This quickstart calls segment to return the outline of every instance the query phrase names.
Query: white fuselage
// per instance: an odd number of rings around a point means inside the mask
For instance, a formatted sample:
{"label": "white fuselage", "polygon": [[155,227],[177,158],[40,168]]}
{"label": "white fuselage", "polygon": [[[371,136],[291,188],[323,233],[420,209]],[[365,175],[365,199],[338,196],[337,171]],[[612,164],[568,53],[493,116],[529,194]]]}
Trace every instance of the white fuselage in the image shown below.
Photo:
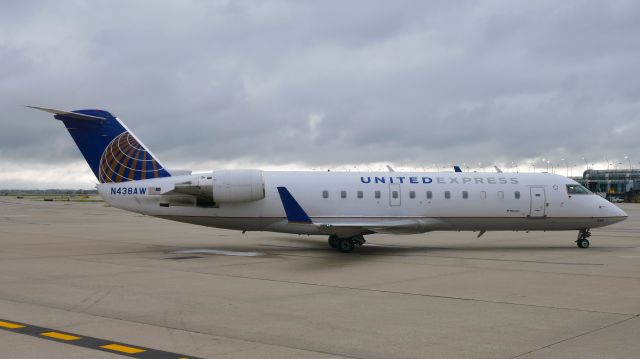
{"label": "white fuselage", "polygon": [[[97,188],[103,198],[115,207],[163,218],[207,226],[250,231],[267,231],[306,234],[332,234],[318,226],[298,225],[288,222],[277,187],[285,187],[314,222],[338,224],[343,223],[357,223],[362,227],[375,227],[381,230],[366,230],[363,234],[379,232],[406,233],[418,233],[437,230],[578,230],[605,226],[626,219],[626,214],[616,206],[595,194],[568,194],[567,185],[577,183],[563,176],[543,173],[412,173],[390,172],[367,173],[351,172],[307,172],[263,171],[264,198],[240,203],[218,203],[214,206],[200,206],[193,196],[174,192],[174,187],[201,174],[116,183],[100,183]],[[385,222],[409,220],[416,225],[385,228]]]}

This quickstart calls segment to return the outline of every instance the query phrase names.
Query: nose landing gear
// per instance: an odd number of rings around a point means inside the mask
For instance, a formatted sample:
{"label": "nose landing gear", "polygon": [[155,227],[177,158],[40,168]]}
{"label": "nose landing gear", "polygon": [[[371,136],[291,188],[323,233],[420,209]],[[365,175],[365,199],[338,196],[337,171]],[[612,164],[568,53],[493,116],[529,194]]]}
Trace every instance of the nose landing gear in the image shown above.
{"label": "nose landing gear", "polygon": [[344,253],[348,253],[353,251],[356,245],[360,246],[364,244],[366,241],[362,235],[358,235],[351,237],[339,237],[336,235],[330,235],[328,241],[329,245],[333,248],[338,250]]}
{"label": "nose landing gear", "polygon": [[578,237],[576,241],[577,246],[580,248],[588,248],[589,246],[589,241],[587,238],[591,236],[590,230],[588,229],[584,229],[579,231]]}

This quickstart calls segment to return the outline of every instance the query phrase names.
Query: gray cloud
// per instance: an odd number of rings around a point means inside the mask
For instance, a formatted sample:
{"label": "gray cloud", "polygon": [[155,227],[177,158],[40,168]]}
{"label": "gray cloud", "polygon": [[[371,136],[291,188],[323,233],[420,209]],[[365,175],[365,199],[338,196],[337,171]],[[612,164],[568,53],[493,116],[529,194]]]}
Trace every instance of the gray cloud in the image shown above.
{"label": "gray cloud", "polygon": [[20,106],[31,104],[69,109],[102,108],[117,114],[169,167],[180,168],[185,164],[247,162],[264,166],[290,164],[312,167],[384,162],[417,166],[453,163],[524,163],[544,157],[582,163],[582,156],[594,162],[630,156],[636,164],[640,157],[638,141],[640,98],[640,47],[635,45],[640,35],[640,3],[633,1],[440,2],[412,1],[380,2],[369,1],[149,2],[95,2],[17,1],[4,4],[0,19],[0,166],[16,171],[15,163],[27,168],[76,161],[80,155],[58,121]]}

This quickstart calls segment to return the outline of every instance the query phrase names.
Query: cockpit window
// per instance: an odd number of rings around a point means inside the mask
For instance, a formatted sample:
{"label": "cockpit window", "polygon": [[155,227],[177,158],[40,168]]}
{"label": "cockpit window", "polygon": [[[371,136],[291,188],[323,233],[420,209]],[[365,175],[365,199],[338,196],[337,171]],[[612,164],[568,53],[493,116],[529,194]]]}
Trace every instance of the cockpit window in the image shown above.
{"label": "cockpit window", "polygon": [[585,187],[581,185],[577,184],[568,184],[567,186],[566,184],[568,194],[570,195],[579,194],[577,195],[584,194],[592,194],[592,192],[590,191]]}

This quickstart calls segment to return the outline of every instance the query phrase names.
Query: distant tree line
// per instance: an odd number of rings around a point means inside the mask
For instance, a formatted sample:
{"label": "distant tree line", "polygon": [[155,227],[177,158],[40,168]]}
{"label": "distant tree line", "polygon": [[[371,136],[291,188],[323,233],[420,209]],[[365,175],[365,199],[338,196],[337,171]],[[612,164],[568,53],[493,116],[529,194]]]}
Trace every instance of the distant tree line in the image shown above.
{"label": "distant tree line", "polygon": [[34,195],[97,195],[99,191],[95,190],[89,190],[79,189],[75,190],[69,189],[57,189],[35,190],[11,189],[0,189],[0,194],[4,196],[27,195],[25,196]]}

